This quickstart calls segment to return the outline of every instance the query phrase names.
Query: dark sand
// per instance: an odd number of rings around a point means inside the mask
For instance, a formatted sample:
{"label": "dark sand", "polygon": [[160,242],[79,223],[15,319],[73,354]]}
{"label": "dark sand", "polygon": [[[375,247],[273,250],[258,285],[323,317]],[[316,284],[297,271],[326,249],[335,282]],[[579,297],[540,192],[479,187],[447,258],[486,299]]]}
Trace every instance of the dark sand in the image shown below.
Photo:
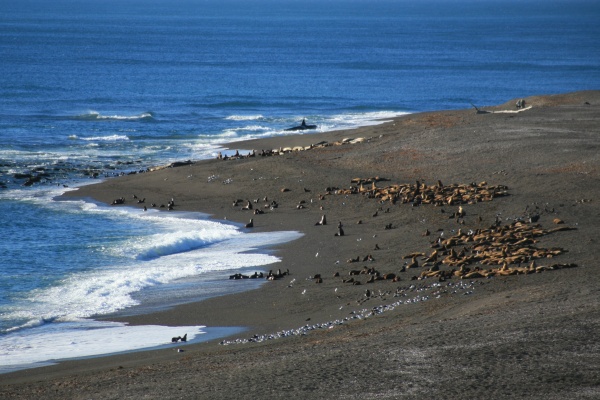
{"label": "dark sand", "polygon": [[[164,312],[124,318],[132,324],[247,326],[250,330],[228,341],[352,317],[352,312],[428,295],[430,300],[400,305],[379,315],[349,321],[330,329],[317,329],[307,334],[256,343],[220,345],[218,340],[184,347],[183,354],[171,349],[81,360],[0,376],[0,399],[112,399],[135,398],[164,399],[370,398],[449,399],[585,399],[600,398],[600,238],[600,90],[569,94],[526,98],[529,109],[515,114],[515,99],[500,106],[484,108],[491,113],[476,113],[474,109],[414,114],[380,125],[353,130],[275,138],[232,144],[230,149],[259,150],[361,137],[371,139],[363,143],[332,146],[277,156],[224,161],[206,160],[192,165],[112,179],[68,194],[109,202],[122,196],[129,200],[133,193],[146,198],[146,205],[175,199],[176,209],[208,212],[215,218],[245,223],[254,217],[255,230],[298,230],[305,236],[273,250],[283,260],[273,268],[289,269],[292,275],[264,284],[260,289],[181,306]],[[447,238],[455,231],[490,227],[498,214],[505,225],[532,211],[540,216],[538,223],[546,230],[559,226],[552,221],[557,217],[578,230],[561,231],[540,238],[537,247],[566,249],[556,258],[536,260],[537,264],[575,263],[578,267],[537,273],[467,280],[453,278],[432,289],[439,279],[411,280],[425,269],[418,268],[400,272],[406,254],[414,252],[432,253],[431,244],[443,229]],[[377,183],[377,187],[421,181],[433,186],[439,178],[445,185],[486,181],[491,185],[508,185],[509,196],[465,206],[464,225],[450,217],[459,207],[381,203],[360,194],[319,196],[329,187],[350,188],[352,178],[377,177],[389,179]],[[365,266],[400,276],[401,282],[382,281],[366,284],[367,274],[355,277],[362,285],[343,283],[350,271]],[[232,205],[233,199],[262,199],[277,200],[279,207],[257,216]],[[344,223],[345,237],[334,237],[338,220]],[[327,216],[328,226],[314,226],[323,214]],[[321,273],[324,282],[317,284],[310,277]],[[361,263],[346,263],[359,255]],[[371,253],[374,261],[361,261]],[[295,206],[305,199],[304,210]]]}

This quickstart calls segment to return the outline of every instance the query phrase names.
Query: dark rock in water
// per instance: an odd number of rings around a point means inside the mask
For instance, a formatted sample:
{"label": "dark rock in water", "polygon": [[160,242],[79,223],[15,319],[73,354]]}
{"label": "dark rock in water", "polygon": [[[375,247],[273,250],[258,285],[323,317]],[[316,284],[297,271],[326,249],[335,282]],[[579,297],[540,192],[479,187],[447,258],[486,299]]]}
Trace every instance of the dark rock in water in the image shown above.
{"label": "dark rock in water", "polygon": [[86,170],[82,171],[82,173],[84,176],[88,176],[93,175],[94,171],[89,170]]}
{"label": "dark rock in water", "polygon": [[[5,181],[0,183],[5,186],[0,188],[10,188],[14,186],[21,186],[46,185],[48,184],[55,185],[57,181],[63,182],[68,179],[81,180],[82,178],[95,179],[103,177],[109,178],[114,176],[125,175],[135,168],[131,174],[147,172],[143,165],[143,160],[106,162],[105,160],[92,160],[84,163],[74,162],[66,162],[61,160],[45,166],[22,164],[0,161],[0,175],[8,177]],[[14,172],[2,168],[3,164],[16,171]]]}
{"label": "dark rock in water", "polygon": [[31,186],[35,183],[39,183],[41,180],[42,179],[41,176],[31,176],[24,184],[23,182],[23,186]]}

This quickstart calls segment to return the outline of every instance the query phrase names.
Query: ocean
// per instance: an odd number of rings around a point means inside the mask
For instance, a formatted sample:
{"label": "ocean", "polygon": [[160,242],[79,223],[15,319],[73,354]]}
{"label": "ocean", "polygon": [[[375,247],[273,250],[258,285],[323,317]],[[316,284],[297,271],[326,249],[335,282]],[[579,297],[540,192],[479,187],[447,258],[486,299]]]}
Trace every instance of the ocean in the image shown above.
{"label": "ocean", "polygon": [[270,246],[299,238],[300,232],[249,233],[235,224],[217,223],[198,213],[133,212],[91,202],[55,200],[63,192],[116,176],[176,161],[214,158],[224,142],[290,134],[284,129],[296,125],[304,118],[320,132],[369,125],[406,113],[499,104],[520,97],[600,88],[600,3],[595,1],[407,0],[252,0],[140,0],[91,2],[83,0],[0,0],[0,313],[0,373],[44,365],[64,359],[86,357],[165,346],[165,340],[186,332],[191,343],[243,331],[243,327],[133,327],[96,318],[116,313],[145,312],[259,286],[257,279],[232,285],[227,275],[272,269],[280,260],[269,252]]}

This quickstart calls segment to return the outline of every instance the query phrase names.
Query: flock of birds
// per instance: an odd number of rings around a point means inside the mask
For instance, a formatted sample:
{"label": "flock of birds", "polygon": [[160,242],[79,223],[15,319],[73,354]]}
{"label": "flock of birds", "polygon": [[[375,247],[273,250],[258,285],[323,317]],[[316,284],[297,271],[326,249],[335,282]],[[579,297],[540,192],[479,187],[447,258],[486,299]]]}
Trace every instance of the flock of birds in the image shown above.
{"label": "flock of birds", "polygon": [[424,284],[419,286],[412,284],[405,288],[398,288],[395,292],[387,291],[376,294],[369,290],[365,291],[364,299],[357,302],[360,304],[369,299],[373,299],[379,297],[385,298],[390,295],[395,298],[402,298],[388,304],[382,304],[368,308],[364,308],[357,311],[352,311],[345,317],[322,323],[306,324],[298,328],[278,331],[278,332],[266,334],[256,334],[248,338],[241,338],[230,340],[224,340],[219,343],[222,345],[227,345],[251,343],[257,343],[272,340],[295,336],[303,336],[308,334],[313,331],[331,329],[355,320],[362,320],[391,311],[402,305],[408,305],[420,303],[433,299],[439,299],[445,294],[458,295],[456,294],[468,295],[472,294],[477,283],[474,281],[461,281],[454,283],[455,282]]}

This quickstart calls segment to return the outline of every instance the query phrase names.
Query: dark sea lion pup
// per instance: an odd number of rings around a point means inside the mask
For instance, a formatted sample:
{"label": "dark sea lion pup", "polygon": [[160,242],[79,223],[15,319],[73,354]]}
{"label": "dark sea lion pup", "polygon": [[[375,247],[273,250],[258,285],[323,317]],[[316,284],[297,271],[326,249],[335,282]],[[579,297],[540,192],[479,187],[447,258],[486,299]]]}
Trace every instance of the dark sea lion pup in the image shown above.
{"label": "dark sea lion pup", "polygon": [[338,232],[333,236],[344,236],[344,232],[342,223],[341,220],[338,224]]}
{"label": "dark sea lion pup", "polygon": [[179,336],[175,337],[172,338],[172,343],[177,343],[179,341],[183,342],[187,342],[187,332],[183,337]]}

